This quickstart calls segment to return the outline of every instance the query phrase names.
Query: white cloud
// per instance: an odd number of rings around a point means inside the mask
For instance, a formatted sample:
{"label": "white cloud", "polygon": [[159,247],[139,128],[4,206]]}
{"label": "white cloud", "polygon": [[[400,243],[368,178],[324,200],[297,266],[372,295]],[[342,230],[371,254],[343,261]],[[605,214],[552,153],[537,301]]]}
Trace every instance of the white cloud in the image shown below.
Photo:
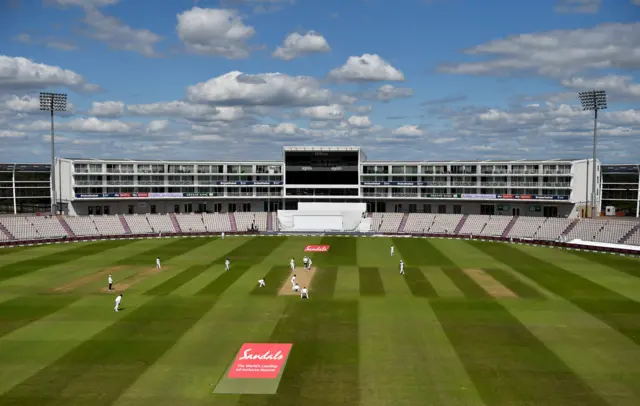
{"label": "white cloud", "polygon": [[156,57],[160,55],[155,49],[156,44],[163,38],[147,29],[134,29],[116,18],[102,14],[97,8],[88,8],[84,10],[86,14],[83,21],[86,25],[85,33],[90,37],[105,43],[112,49],[135,52],[148,57]]}
{"label": "white cloud", "polygon": [[366,128],[371,126],[372,124],[368,116],[351,116],[348,118],[348,122],[350,126],[358,128]]}
{"label": "white cloud", "polygon": [[61,6],[67,6],[90,7],[101,7],[118,4],[120,0],[45,0],[49,3]]}
{"label": "white cloud", "polygon": [[337,104],[333,104],[331,105],[317,106],[305,108],[300,110],[300,115],[304,117],[309,118],[313,120],[341,120],[344,116],[344,112],[343,107]]}
{"label": "white cloud", "polygon": [[311,31],[304,34],[294,33],[288,35],[285,39],[283,45],[275,50],[272,55],[273,57],[288,61],[297,57],[313,53],[324,53],[329,52],[332,50],[324,37],[318,33]]}
{"label": "white cloud", "polygon": [[214,107],[206,105],[188,103],[181,101],[173,101],[171,102],[162,102],[147,104],[131,105],[127,106],[127,110],[133,114],[145,116],[162,116],[181,117],[191,121],[234,121],[244,117],[244,110],[240,107]]}
{"label": "white cloud", "polygon": [[396,135],[411,136],[420,136],[424,135],[425,132],[419,126],[413,125],[404,125],[392,131],[392,134]]}
{"label": "white cloud", "polygon": [[65,87],[74,90],[91,92],[99,89],[98,85],[88,84],[84,77],[70,70],[66,70],[59,67],[34,62],[29,59],[21,57],[11,57],[0,54],[0,89],[44,89],[52,87]]}
{"label": "white cloud", "polygon": [[155,133],[163,131],[167,128],[169,124],[169,120],[154,120],[150,122],[149,122],[145,130],[149,133]]}
{"label": "white cloud", "polygon": [[270,73],[254,75],[248,75],[238,71],[233,71],[218,77],[188,87],[186,93],[187,99],[194,103],[201,103],[236,106],[243,105],[266,106],[306,106],[326,104],[331,95],[329,90],[321,89],[318,81],[314,78],[303,76],[290,76],[279,73]]}
{"label": "white cloud", "polygon": [[368,100],[376,100],[384,102],[390,101],[394,99],[403,98],[408,98],[412,96],[413,92],[411,88],[394,87],[393,85],[387,84],[382,86],[381,86],[374,92],[365,92],[362,97]]}
{"label": "white cloud", "polygon": [[197,135],[193,135],[188,138],[194,141],[212,141],[216,142],[225,140],[225,138],[219,135],[215,134],[199,134]]}
{"label": "white cloud", "polygon": [[4,102],[4,106],[7,110],[18,113],[35,113],[40,112],[40,103],[38,97],[24,96],[22,97],[12,96]]}
{"label": "white cloud", "polygon": [[121,101],[107,101],[105,102],[92,102],[92,107],[88,113],[92,115],[98,117],[117,117],[123,115],[125,110],[125,104]]}
{"label": "white cloud", "polygon": [[[57,135],[56,134],[54,139],[55,143],[66,143],[72,140],[68,137]],[[43,134],[42,136],[41,134],[41,139],[46,142],[49,143],[51,139],[51,135],[49,134]]]}
{"label": "white cloud", "polygon": [[596,89],[602,89],[606,90],[609,97],[613,96],[633,98],[640,98],[640,84],[636,84],[632,83],[633,78],[629,76],[624,76],[608,75],[608,76],[597,78],[591,78],[575,77],[561,81],[562,85],[568,88],[580,91]]}
{"label": "white cloud", "polygon": [[602,0],[557,0],[555,10],[560,13],[573,13],[590,14],[594,14],[598,12],[601,6]]}
{"label": "white cloud", "polygon": [[364,54],[361,56],[351,56],[343,66],[330,70],[329,77],[337,81],[352,82],[381,81],[405,81],[403,73],[376,54]]}
{"label": "white cloud", "polygon": [[292,123],[280,123],[274,126],[272,125],[261,124],[252,126],[252,131],[254,134],[265,135],[293,135],[298,132],[298,128],[296,124]]}
{"label": "white cloud", "polygon": [[466,54],[490,58],[489,60],[440,66],[439,71],[447,73],[477,75],[495,75],[522,72],[531,72],[547,76],[566,78],[579,71],[594,69],[608,69],[612,68],[635,69],[640,68],[640,23],[608,23],[585,29],[559,30],[528,34],[517,35],[491,41],[466,50]]}
{"label": "white cloud", "polygon": [[177,32],[187,51],[198,54],[222,56],[231,59],[245,58],[249,56],[249,48],[245,42],[255,34],[254,28],[245,24],[235,10],[217,9],[208,9],[195,7],[178,15]]}
{"label": "white cloud", "polygon": [[140,127],[140,123],[127,123],[117,120],[106,121],[93,117],[81,118],[75,119],[67,123],[62,123],[57,126],[69,131],[95,133],[129,133]]}
{"label": "white cloud", "polygon": [[72,51],[77,49],[77,46],[72,42],[67,40],[51,38],[39,39],[34,38],[28,34],[20,34],[15,38],[20,42],[26,44],[30,44],[43,45],[47,47],[64,51]]}
{"label": "white cloud", "polygon": [[0,138],[21,138],[26,137],[26,133],[19,131],[4,130],[0,130]]}

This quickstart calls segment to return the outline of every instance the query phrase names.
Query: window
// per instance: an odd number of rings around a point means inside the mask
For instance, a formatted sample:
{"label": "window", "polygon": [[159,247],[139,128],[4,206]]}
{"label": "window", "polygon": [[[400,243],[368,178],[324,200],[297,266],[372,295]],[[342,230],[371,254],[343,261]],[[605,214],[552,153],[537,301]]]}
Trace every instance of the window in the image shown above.
{"label": "window", "polygon": [[184,206],[184,212],[187,213],[192,213],[193,211],[192,203],[185,203]]}
{"label": "window", "polygon": [[447,206],[445,205],[438,205],[438,213],[441,214],[446,214],[447,212]]}
{"label": "window", "polygon": [[155,204],[153,205],[151,205],[150,210],[152,214],[156,214],[157,213],[157,209]]}
{"label": "window", "polygon": [[417,211],[417,204],[409,204],[409,213],[416,213]]}
{"label": "window", "polygon": [[105,215],[109,215],[110,213],[109,206],[104,206],[103,209],[103,214]]}
{"label": "window", "polygon": [[180,213],[180,206],[178,205],[174,205],[174,213]]}
{"label": "window", "polygon": [[432,209],[431,204],[424,204],[423,207],[423,212],[426,213],[432,213]]}
{"label": "window", "polygon": [[134,205],[128,205],[128,214],[134,214]]}
{"label": "window", "polygon": [[558,208],[554,206],[544,206],[543,209],[543,213],[544,217],[558,217]]}
{"label": "window", "polygon": [[455,205],[454,204],[453,209],[454,214],[462,214],[462,206],[460,205]]}
{"label": "window", "polygon": [[89,206],[88,209],[88,215],[93,215],[94,211],[93,206]]}
{"label": "window", "polygon": [[101,215],[102,213],[101,206],[95,206],[95,214],[97,215]]}
{"label": "window", "polygon": [[484,204],[480,206],[480,210],[482,215],[494,215],[495,213],[495,207],[494,205],[490,205]]}

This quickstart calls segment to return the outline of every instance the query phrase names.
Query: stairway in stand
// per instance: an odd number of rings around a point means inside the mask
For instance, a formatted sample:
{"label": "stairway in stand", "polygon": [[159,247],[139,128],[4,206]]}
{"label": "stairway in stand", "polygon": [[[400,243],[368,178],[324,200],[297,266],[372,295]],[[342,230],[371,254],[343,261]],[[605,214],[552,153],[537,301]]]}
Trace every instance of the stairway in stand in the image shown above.
{"label": "stairway in stand", "polygon": [[507,226],[502,234],[502,238],[507,238],[510,231],[513,227],[518,218],[517,216],[514,216]]}
{"label": "stairway in stand", "polygon": [[62,216],[57,216],[59,222],[63,228],[66,232],[69,237],[75,237],[75,234],[70,227],[66,221]]}
{"label": "stairway in stand", "polygon": [[125,234],[132,234],[132,232],[126,220],[123,215],[118,215],[120,221],[125,231]]}
{"label": "stairway in stand", "polygon": [[15,240],[15,238],[9,231],[1,222],[0,224],[0,233],[4,233],[8,240]]}
{"label": "stairway in stand", "polygon": [[271,212],[267,212],[267,231],[273,231],[273,213]]}
{"label": "stairway in stand", "polygon": [[173,225],[174,229],[176,233],[181,233],[182,231],[180,226],[174,213],[171,213],[170,215],[171,221]]}
{"label": "stairway in stand", "polygon": [[408,218],[409,214],[407,213],[405,213],[400,223],[398,230],[399,233],[404,233],[404,229],[406,225]]}
{"label": "stairway in stand", "polygon": [[459,222],[454,230],[453,235],[458,235],[458,234],[464,225],[468,217],[468,215],[463,215],[463,216]]}
{"label": "stairway in stand", "polygon": [[619,244],[625,244],[634,233],[640,233],[640,221],[636,226],[625,235],[619,242]]}
{"label": "stairway in stand", "polygon": [[235,217],[233,213],[231,212],[228,213],[232,232],[237,232],[237,227]]}

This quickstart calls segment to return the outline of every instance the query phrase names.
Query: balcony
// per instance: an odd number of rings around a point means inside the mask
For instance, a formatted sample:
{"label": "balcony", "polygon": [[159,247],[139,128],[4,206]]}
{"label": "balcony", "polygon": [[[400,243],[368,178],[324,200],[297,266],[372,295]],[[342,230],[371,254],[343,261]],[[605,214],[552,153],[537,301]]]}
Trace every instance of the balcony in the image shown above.
{"label": "balcony", "polygon": [[107,186],[108,185],[127,186],[133,186],[133,181],[106,181]]}
{"label": "balcony", "polygon": [[[460,186],[475,187],[477,186],[477,182],[459,182],[453,181],[455,182],[451,182],[451,186]],[[443,185],[446,186],[446,183]]]}
{"label": "balcony", "polygon": [[548,183],[543,183],[541,187],[544,188],[570,188],[571,186],[571,184],[566,182],[546,182]]}
{"label": "balcony", "polygon": [[427,181],[422,183],[426,186],[447,186],[447,182],[445,181]]}
{"label": "balcony", "polygon": [[185,181],[172,180],[168,181],[169,186],[170,185],[179,185],[190,186],[194,186],[194,182],[190,181]]}
{"label": "balcony", "polygon": [[507,186],[507,182],[484,182],[486,183],[481,183],[480,187],[492,186],[505,187]]}
{"label": "balcony", "polygon": [[364,192],[363,195],[365,197],[388,197],[389,195],[388,193],[384,192]]}
{"label": "balcony", "polygon": [[532,187],[539,188],[540,186],[541,185],[537,182],[512,182],[511,185],[511,187]]}

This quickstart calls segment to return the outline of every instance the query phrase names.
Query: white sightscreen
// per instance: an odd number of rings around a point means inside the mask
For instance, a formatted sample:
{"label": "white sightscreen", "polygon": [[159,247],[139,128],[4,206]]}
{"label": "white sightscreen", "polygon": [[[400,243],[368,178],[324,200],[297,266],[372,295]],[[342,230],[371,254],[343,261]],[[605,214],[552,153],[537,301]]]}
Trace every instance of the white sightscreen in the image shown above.
{"label": "white sightscreen", "polygon": [[314,231],[337,230],[342,230],[342,215],[333,216],[335,215],[294,215],[294,229],[302,231]]}

